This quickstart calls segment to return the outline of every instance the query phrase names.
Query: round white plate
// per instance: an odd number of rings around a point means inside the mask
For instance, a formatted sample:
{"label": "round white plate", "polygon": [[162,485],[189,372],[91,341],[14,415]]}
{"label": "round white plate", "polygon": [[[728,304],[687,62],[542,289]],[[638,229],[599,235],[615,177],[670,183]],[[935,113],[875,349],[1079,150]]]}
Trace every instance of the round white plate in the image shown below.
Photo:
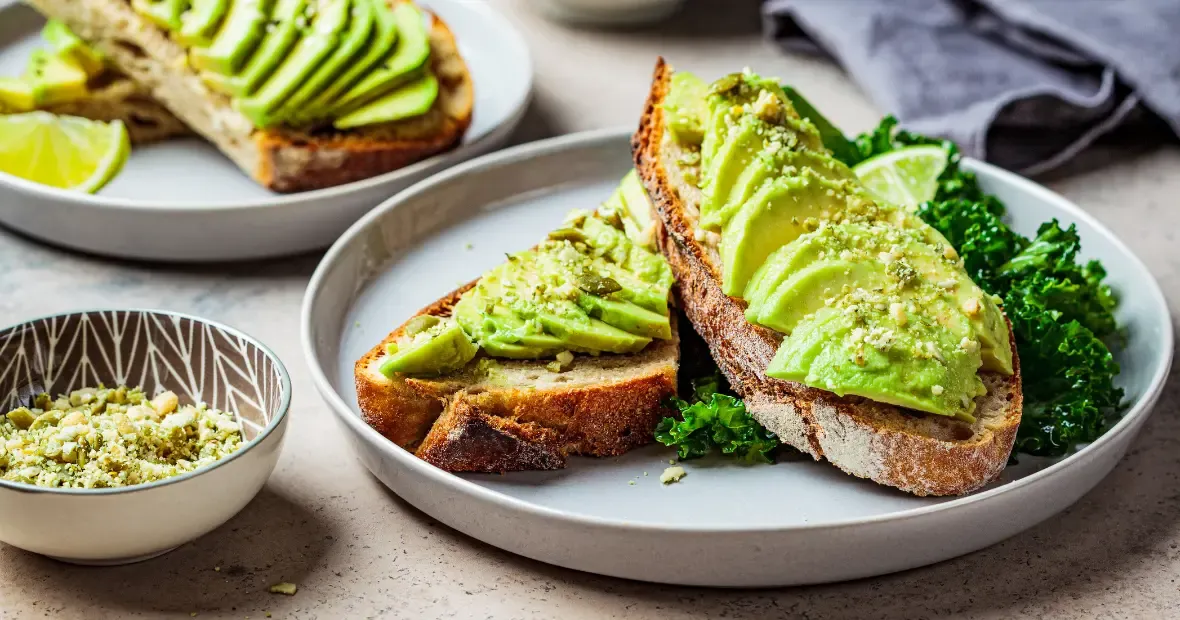
{"label": "round white plate", "polygon": [[1140,260],[1095,220],[1050,190],[986,164],[970,162],[984,186],[1007,203],[1015,229],[1029,235],[1048,218],[1077,223],[1087,257],[1101,258],[1122,300],[1118,316],[1130,339],[1117,356],[1124,369],[1119,379],[1132,405],[1120,423],[1095,443],[1062,460],[1023,457],[989,488],[964,498],[919,498],[848,476],[824,462],[795,461],[747,468],[719,460],[687,461],[688,475],[680,483],[663,487],[658,479],[674,452],[655,445],[612,459],[574,458],[565,471],[455,476],[423,463],[363,424],[355,404],[352,363],[415,311],[503,260],[504,253],[532,246],[572,208],[592,208],[605,199],[630,165],[628,133],[615,131],[580,134],[521,146],[475,160],[426,180],[378,207],[349,230],[329,251],[308,286],[303,309],[304,348],[319,391],[354,439],[363,463],[391,489],[434,518],[490,544],[546,562],[602,574],[669,583],[724,586],[765,586],[824,582],[876,575],[940,561],[990,545],[1032,526],[1069,506],[1112,469],[1147,417],[1162,388],[1172,353],[1171,325],[1162,293]]}
{"label": "round white plate", "polygon": [[[419,4],[443,18],[451,28],[474,80],[475,100],[472,125],[458,148],[396,171],[334,188],[285,195],[274,193],[256,184],[212,146],[196,138],[175,140],[134,149],[123,171],[94,196],[48,188],[0,173],[0,224],[52,243],[93,253],[125,258],[172,261],[227,261],[291,254],[328,246],[361,215],[388,197],[434,172],[502,145],[525,113],[532,86],[532,64],[527,45],[512,25],[485,3],[472,0],[421,0]],[[20,75],[30,51],[40,45],[39,30],[45,21],[32,8],[0,0],[0,75]]]}

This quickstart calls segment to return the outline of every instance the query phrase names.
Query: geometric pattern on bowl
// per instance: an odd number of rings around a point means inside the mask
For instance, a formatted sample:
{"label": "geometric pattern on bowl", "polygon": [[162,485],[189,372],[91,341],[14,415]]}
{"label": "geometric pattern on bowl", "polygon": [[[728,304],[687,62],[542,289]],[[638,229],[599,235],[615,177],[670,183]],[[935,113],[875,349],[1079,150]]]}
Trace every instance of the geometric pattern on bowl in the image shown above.
{"label": "geometric pattern on bowl", "polygon": [[54,396],[95,385],[140,387],[150,396],[169,389],[178,394],[182,405],[204,402],[210,407],[237,414],[245,441],[253,440],[266,426],[282,404],[282,373],[265,350],[232,331],[184,315],[152,311],[122,310],[84,312],[40,318],[0,331],[0,415],[16,407],[29,405],[35,395],[44,391]]}

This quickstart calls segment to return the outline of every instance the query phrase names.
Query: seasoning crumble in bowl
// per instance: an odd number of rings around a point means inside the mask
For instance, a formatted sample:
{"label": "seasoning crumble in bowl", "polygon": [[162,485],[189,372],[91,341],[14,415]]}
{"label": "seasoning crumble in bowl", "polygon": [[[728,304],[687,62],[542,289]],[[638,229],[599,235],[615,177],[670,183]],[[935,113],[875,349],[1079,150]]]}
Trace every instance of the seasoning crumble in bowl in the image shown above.
{"label": "seasoning crumble in bowl", "polygon": [[289,377],[280,360],[262,344],[229,327],[182,314],[143,310],[81,312],[36,319],[0,331],[0,542],[77,564],[119,564],[155,557],[216,528],[239,512],[260,490],[276,464],[285,430],[291,390]]}

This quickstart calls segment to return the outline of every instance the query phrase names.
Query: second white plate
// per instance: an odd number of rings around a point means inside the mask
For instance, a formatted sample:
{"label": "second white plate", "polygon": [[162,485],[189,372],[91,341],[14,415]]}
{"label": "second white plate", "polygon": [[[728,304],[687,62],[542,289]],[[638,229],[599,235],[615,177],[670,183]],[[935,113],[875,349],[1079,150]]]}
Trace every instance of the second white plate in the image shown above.
{"label": "second white plate", "polygon": [[[136,148],[121,173],[95,196],[80,194],[34,184],[0,173],[0,223],[50,243],[93,253],[124,258],[186,262],[238,260],[292,254],[328,246],[361,215],[396,192],[440,169],[500,147],[523,117],[532,89],[532,66],[528,48],[517,29],[485,3],[462,0],[422,0],[418,3],[447,22],[473,77],[476,98],[472,125],[459,148],[383,175],[337,187],[288,195],[275,194],[256,184],[211,145],[193,137]],[[0,0],[0,75],[20,75],[31,50],[42,45],[38,33],[45,20],[30,7]]]}
{"label": "second white plate", "polygon": [[1161,292],[1142,264],[1106,229],[1060,196],[1017,176],[977,162],[969,162],[985,186],[1008,204],[1015,229],[1030,235],[1048,218],[1077,223],[1087,257],[1102,259],[1121,298],[1119,321],[1128,328],[1129,342],[1117,355],[1130,407],[1121,422],[1098,441],[1061,460],[1024,457],[984,491],[962,498],[919,498],[846,475],[830,465],[802,460],[746,468],[721,459],[686,462],[688,476],[676,485],[662,486],[658,478],[675,452],[656,445],[613,459],[573,459],[564,471],[455,476],[426,464],[369,428],[357,414],[353,362],[413,312],[502,261],[504,253],[530,247],[574,208],[593,208],[606,198],[631,164],[627,132],[597,132],[534,143],[480,158],[426,180],[377,208],[354,226],[326,255],[306,292],[303,320],[305,354],[320,392],[356,443],[363,463],[396,493],[440,521],[488,543],[545,562],[608,575],[689,585],[764,586],[812,583],[865,577],[937,562],[987,546],[1037,524],[1073,503],[1110,471],[1146,419],[1164,383],[1171,356],[1171,325]]}

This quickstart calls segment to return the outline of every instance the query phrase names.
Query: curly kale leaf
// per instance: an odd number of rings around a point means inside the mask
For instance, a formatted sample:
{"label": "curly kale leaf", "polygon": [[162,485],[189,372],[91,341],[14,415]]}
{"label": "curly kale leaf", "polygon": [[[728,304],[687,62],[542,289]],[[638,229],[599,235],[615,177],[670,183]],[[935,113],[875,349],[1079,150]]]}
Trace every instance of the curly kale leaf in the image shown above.
{"label": "curly kale leaf", "polygon": [[667,416],[657,426],[655,436],[663,445],[676,446],[679,459],[690,459],[702,457],[717,449],[746,463],[772,463],[774,451],[780,446],[777,438],[754,420],[740,399],[721,392],[725,383],[718,373],[694,381],[693,403],[676,398],[671,402],[681,412],[681,420]]}
{"label": "curly kale leaf", "polygon": [[1010,229],[1002,220],[1003,208],[995,199],[978,201],[958,198],[942,201],[935,200],[921,204],[918,209],[919,216],[941,233],[962,257],[965,269],[975,282],[990,292],[994,292],[1000,288],[994,280],[999,269],[1026,246],[1028,241]]}
{"label": "curly kale leaf", "polygon": [[1113,314],[1117,301],[1110,287],[1103,283],[1106,272],[1096,260],[1083,265],[1076,262],[1076,257],[1080,250],[1080,241],[1074,225],[1063,230],[1055,219],[1039,228],[1037,237],[1021,252],[1009,260],[997,270],[997,277],[1011,288],[1019,282],[1026,295],[1033,295],[1048,309],[1059,313],[1065,322],[1076,320],[1100,338],[1114,333],[1118,328]]}
{"label": "curly kale leaf", "polygon": [[1036,455],[1055,456],[1065,454],[1077,443],[1094,441],[1105,431],[1122,401],[1124,391],[1114,386],[1113,380],[1120,370],[1107,346],[1088,328],[1077,320],[1068,319],[1060,312],[1049,307],[1046,302],[1052,298],[1042,288],[1054,281],[1040,273],[1018,283],[1004,296],[1004,307],[1016,333],[1023,374],[1025,406],[1016,444],[1017,450]]}

